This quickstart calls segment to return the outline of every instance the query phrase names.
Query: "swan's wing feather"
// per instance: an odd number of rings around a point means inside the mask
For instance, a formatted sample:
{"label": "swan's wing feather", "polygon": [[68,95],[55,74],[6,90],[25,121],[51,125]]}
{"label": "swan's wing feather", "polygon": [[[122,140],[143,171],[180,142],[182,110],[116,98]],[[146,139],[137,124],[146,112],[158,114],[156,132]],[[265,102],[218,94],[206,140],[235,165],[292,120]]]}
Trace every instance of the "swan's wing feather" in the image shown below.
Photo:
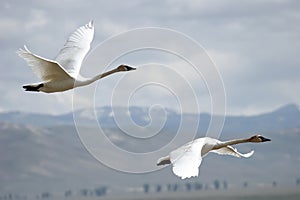
{"label": "swan's wing feather", "polygon": [[16,52],[19,56],[25,60],[32,69],[33,71],[37,76],[39,78],[43,81],[55,80],[59,80],[69,78],[71,78],[68,74],[60,65],[60,64],[55,61],[49,60],[41,57],[32,53],[28,50],[26,46],[24,46],[24,49],[20,49]]}
{"label": "swan's wing feather", "polygon": [[231,155],[237,157],[243,157],[247,158],[253,155],[254,151],[253,150],[248,153],[244,154],[237,151],[237,149],[229,145],[228,146],[221,148],[217,150],[213,150],[210,152],[212,152],[223,155]]}
{"label": "swan's wing feather", "polygon": [[201,151],[203,144],[203,143],[197,141],[193,141],[175,150],[170,153],[170,158],[171,162],[173,165],[173,173],[178,176],[182,179],[198,176],[199,172],[199,167],[201,163],[202,160],[201,155]]}
{"label": "swan's wing feather", "polygon": [[80,68],[83,60],[90,48],[90,43],[92,42],[94,35],[94,28],[93,21],[90,21],[89,23],[85,25],[78,28],[75,32],[71,34],[64,46],[60,51],[55,60],[62,66],[63,66],[66,71],[72,76],[76,78],[79,73]]}
{"label": "swan's wing feather", "polygon": [[199,176],[198,175],[199,173],[199,167],[201,163],[202,159],[201,157],[197,156],[190,152],[187,152],[175,161],[173,163],[173,173],[178,176],[182,179]]}

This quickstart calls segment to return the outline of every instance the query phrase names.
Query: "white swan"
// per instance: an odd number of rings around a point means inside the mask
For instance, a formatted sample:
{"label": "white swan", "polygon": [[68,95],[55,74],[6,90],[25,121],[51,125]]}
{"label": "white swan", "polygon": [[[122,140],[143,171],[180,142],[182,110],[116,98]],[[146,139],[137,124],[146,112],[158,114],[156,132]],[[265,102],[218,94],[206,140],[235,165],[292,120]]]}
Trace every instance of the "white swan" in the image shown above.
{"label": "white swan", "polygon": [[55,60],[49,60],[41,57],[32,53],[24,45],[24,49],[19,49],[17,52],[18,55],[25,60],[32,69],[35,74],[42,80],[42,82],[33,84],[25,85],[22,87],[27,91],[35,91],[37,92],[42,91],[47,93],[60,92],[68,90],[77,87],[87,85],[97,80],[109,75],[117,72],[135,70],[135,68],[130,67],[126,65],[121,65],[115,69],[96,76],[91,78],[85,78],[79,75],[79,71],[83,60],[90,48],[90,43],[92,42],[94,35],[94,28],[93,21],[90,21],[89,23],[79,28],[72,34],[70,36],[64,46],[60,51]]}
{"label": "white swan", "polygon": [[262,142],[271,141],[271,140],[260,135],[256,135],[249,138],[243,139],[239,139],[223,142],[216,139],[207,137],[199,138],[186,144],[183,146],[171,152],[168,156],[160,158],[157,162],[157,165],[173,164],[173,173],[183,179],[198,176],[199,171],[199,167],[201,163],[202,159],[207,153],[212,152],[219,154],[226,155],[230,155],[238,157],[249,157],[255,152],[253,151],[246,154],[239,153],[236,149],[231,146],[235,144],[251,142],[256,143]]}

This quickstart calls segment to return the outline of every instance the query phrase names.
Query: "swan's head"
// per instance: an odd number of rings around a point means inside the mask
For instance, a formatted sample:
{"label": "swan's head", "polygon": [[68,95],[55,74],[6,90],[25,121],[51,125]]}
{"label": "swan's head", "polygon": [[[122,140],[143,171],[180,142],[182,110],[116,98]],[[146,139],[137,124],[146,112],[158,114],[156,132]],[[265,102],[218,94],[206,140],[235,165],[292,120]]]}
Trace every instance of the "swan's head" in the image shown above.
{"label": "swan's head", "polygon": [[137,69],[123,64],[121,65],[117,68],[119,71],[128,71],[135,70]]}
{"label": "swan's head", "polygon": [[253,136],[250,138],[249,139],[250,142],[259,143],[260,142],[264,142],[271,141],[271,139],[266,138],[260,135],[257,135]]}

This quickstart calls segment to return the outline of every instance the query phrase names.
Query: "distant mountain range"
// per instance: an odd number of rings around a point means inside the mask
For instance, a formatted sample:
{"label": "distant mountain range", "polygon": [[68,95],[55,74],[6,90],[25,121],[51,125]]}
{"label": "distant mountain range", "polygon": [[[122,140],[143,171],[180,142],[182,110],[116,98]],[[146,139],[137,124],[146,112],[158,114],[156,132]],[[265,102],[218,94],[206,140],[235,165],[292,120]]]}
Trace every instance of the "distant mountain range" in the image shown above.
{"label": "distant mountain range", "polygon": [[[108,107],[99,108],[94,111],[84,109],[62,115],[51,115],[31,113],[15,112],[0,113],[0,196],[2,191],[24,192],[29,191],[64,191],[68,189],[90,188],[104,185],[123,192],[127,188],[141,186],[145,183],[153,184],[166,183],[208,182],[212,182],[217,179],[226,180],[231,186],[242,185],[244,181],[248,181],[250,185],[258,185],[262,183],[271,183],[276,180],[279,185],[291,185],[295,183],[296,178],[300,176],[300,158],[299,154],[300,146],[300,111],[297,105],[287,105],[272,112],[253,116],[226,116],[223,130],[220,139],[222,140],[249,136],[254,133],[262,133],[273,140],[267,144],[249,144],[236,147],[244,153],[254,148],[255,152],[254,157],[247,159],[240,159],[227,156],[210,155],[205,158],[202,164],[199,178],[182,181],[173,175],[170,166],[152,173],[140,174],[131,174],[118,172],[103,165],[91,156],[82,144],[77,134],[73,115],[78,126],[84,127],[87,133],[99,133],[99,128],[95,126],[95,117],[106,132],[107,136],[115,145],[128,151],[140,153],[158,149],[172,140],[180,124],[180,120],[185,117],[189,123],[194,123],[196,119],[200,119],[197,137],[203,136],[209,124],[211,116],[205,113],[199,114],[181,114],[171,110],[152,110],[148,114],[148,108],[132,107],[128,109],[120,107],[112,109]],[[161,125],[159,121],[165,121],[164,126],[159,130],[160,134],[144,139],[135,138],[127,135],[118,126],[125,126],[131,130],[131,125],[137,125],[142,127],[151,124],[150,131]],[[125,158],[119,161],[120,165],[136,165],[136,163],[128,163]],[[129,116],[133,122],[126,120],[121,120]],[[103,152],[111,153],[103,147]],[[188,125],[185,130],[190,132]]]}
{"label": "distant mountain range", "polygon": [[[138,107],[129,107],[131,108],[118,107],[113,109],[110,107],[102,107],[95,110],[86,109],[74,111],[75,112],[59,115],[52,115],[32,113],[25,113],[16,111],[14,112],[10,112],[0,113],[0,122],[7,122],[15,124],[32,125],[32,126],[43,127],[66,125],[74,125],[74,115],[77,123],[78,121],[82,125],[89,126],[94,124],[94,117],[104,127],[111,128],[118,127],[115,121],[116,115],[121,119],[130,117],[134,123],[140,126],[145,126],[151,122],[151,117],[154,119],[159,118],[163,118],[162,115],[166,115],[166,121],[165,125],[168,129],[172,129],[176,130],[181,119],[185,117],[190,119],[192,121],[199,118],[200,120],[199,124],[202,131],[206,130],[211,118],[210,114],[204,113],[198,114],[182,113],[178,113],[172,110],[168,109],[164,111],[158,110],[150,110],[150,116],[148,108]],[[269,113],[251,116],[225,116],[225,125],[223,131],[226,132],[244,132],[263,131],[267,131],[300,127],[300,114],[299,107],[293,104],[289,104]]]}

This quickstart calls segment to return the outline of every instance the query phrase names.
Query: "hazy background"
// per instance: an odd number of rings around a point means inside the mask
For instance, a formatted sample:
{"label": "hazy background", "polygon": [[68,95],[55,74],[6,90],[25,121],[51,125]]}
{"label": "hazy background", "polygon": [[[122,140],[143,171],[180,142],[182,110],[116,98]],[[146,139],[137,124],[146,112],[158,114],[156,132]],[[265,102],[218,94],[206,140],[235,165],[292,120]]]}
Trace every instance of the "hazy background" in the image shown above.
{"label": "hazy background", "polygon": [[[122,197],[125,192],[127,196],[148,195],[166,196],[168,194],[191,194],[186,192],[197,192],[233,189],[260,188],[262,193],[266,189],[289,188],[300,187],[299,171],[300,163],[299,150],[300,134],[300,78],[300,60],[298,55],[300,48],[300,2],[295,0],[220,1],[172,0],[148,1],[144,0],[120,1],[51,0],[47,1],[30,0],[26,1],[4,0],[0,4],[0,70],[0,199],[30,196],[37,199],[49,195],[94,197],[98,194]],[[149,94],[137,93],[129,102],[120,95],[114,113],[110,106],[112,88],[117,95],[129,92],[130,87],[113,88],[121,78],[131,84],[138,79],[157,78],[157,73],[163,81],[167,76],[179,91],[184,91],[185,87],[165,70],[164,66],[181,68],[184,74],[185,65],[181,61],[158,52],[150,51],[138,52],[125,60],[141,69],[127,74],[117,74],[92,85],[97,87],[97,94],[95,104],[96,110],[83,109],[79,110],[72,110],[72,91],[56,94],[32,93],[24,92],[21,85],[39,81],[30,68],[14,51],[26,44],[31,51],[49,59],[54,58],[70,34],[78,27],[85,24],[93,18],[95,26],[95,35],[92,48],[109,38],[122,32],[137,28],[150,27],[169,28],[187,35],[199,43],[207,52],[219,71],[226,93],[226,120],[220,139],[224,140],[239,137],[246,137],[254,133],[261,133],[273,139],[271,143],[259,145],[247,145],[238,147],[243,153],[252,149],[256,151],[251,159],[241,159],[211,155],[204,159],[199,178],[182,181],[173,175],[170,167],[155,172],[144,174],[135,174],[123,173],[101,164],[87,152],[76,133],[80,129],[93,136],[102,133],[118,147],[130,152],[142,153],[155,151],[171,141],[175,137],[182,139],[182,143],[191,139],[177,133],[182,117],[187,120],[185,132],[196,131],[196,138],[205,135],[211,119],[211,106],[210,95],[202,79],[191,80],[192,87],[196,88],[201,114],[188,109],[178,112],[173,110],[176,101],[169,92],[154,85]],[[109,148],[97,147],[114,162],[125,168],[144,164],[142,159],[150,159],[154,169],[157,156],[143,157],[135,163],[128,163],[125,157],[119,160]],[[128,133],[138,136],[150,134],[163,121],[164,125],[154,136],[143,139],[131,137]],[[115,113],[126,113],[122,127],[114,119]],[[156,61],[155,71],[139,67]],[[96,117],[102,127],[101,131],[92,122],[91,116]],[[74,113],[80,120],[76,128],[73,119]],[[185,103],[189,103],[190,94],[183,97]],[[191,128],[195,123],[201,127],[196,130]],[[154,105],[162,105],[151,110],[147,109]],[[134,122],[127,125],[128,116]],[[142,133],[133,131],[141,127]],[[93,75],[85,71],[86,77]],[[99,73],[104,69],[100,66]]]}
{"label": "hazy background", "polygon": [[[300,99],[298,90],[299,86],[299,27],[299,11],[300,3],[296,1],[271,1],[267,0],[242,2],[238,1],[191,1],[133,1],[128,2],[118,1],[88,1],[80,0],[26,1],[3,0],[1,4],[0,32],[1,50],[1,68],[0,91],[2,95],[0,106],[1,111],[17,110],[58,114],[70,111],[71,107],[70,93],[49,95],[24,93],[21,88],[22,84],[37,82],[38,80],[24,61],[15,54],[16,50],[26,44],[33,52],[48,58],[54,58],[68,37],[75,29],[94,18],[95,24],[95,36],[92,47],[114,35],[134,28],[151,27],[160,27],[173,29],[181,32],[191,37],[204,47],[218,68],[224,81],[227,99],[227,114],[253,114],[272,110],[288,103],[294,103],[299,104]],[[108,102],[96,102],[100,106]],[[110,77],[117,80],[120,76]],[[210,106],[203,104],[203,108]],[[142,60],[138,63],[144,64]],[[105,89],[102,96],[105,96]]]}

